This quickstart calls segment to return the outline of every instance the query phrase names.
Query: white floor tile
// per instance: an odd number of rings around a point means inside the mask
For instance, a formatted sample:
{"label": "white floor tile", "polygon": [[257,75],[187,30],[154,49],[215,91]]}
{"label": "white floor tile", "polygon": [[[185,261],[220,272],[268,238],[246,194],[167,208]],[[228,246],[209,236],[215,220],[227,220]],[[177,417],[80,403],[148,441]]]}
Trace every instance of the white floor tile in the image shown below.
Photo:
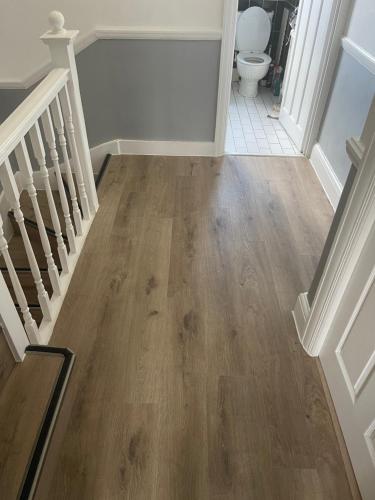
{"label": "white floor tile", "polygon": [[254,133],[245,133],[244,135],[246,143],[247,142],[256,142],[256,138]]}
{"label": "white floor tile", "polygon": [[279,141],[276,135],[275,134],[271,135],[266,133],[267,139],[270,144],[279,144]]}
{"label": "white floor tile", "polygon": [[255,120],[251,122],[252,126],[254,130],[262,130],[263,132],[263,124],[259,121],[255,121]]}
{"label": "white floor tile", "polygon": [[293,148],[283,148],[283,154],[289,155],[291,156],[295,156],[295,153]]}
{"label": "white floor tile", "polygon": [[257,98],[245,98],[238,93],[238,83],[233,83],[230,101],[229,117],[226,135],[226,152],[233,154],[247,154],[254,155],[258,154],[271,155],[299,155],[298,150],[289,138],[279,121],[268,117],[272,110],[273,106],[276,101],[272,95],[270,89],[260,88]]}
{"label": "white floor tile", "polygon": [[287,140],[288,138],[288,136],[285,131],[281,130],[277,130],[276,133],[276,135],[280,138],[278,139],[283,139]]}
{"label": "white floor tile", "polygon": [[243,130],[241,129],[233,129],[232,132],[232,134],[235,139],[238,138],[242,138],[244,137]]}
{"label": "white floor tile", "polygon": [[280,145],[278,144],[270,144],[270,148],[272,153],[275,154],[283,154],[283,151]]}
{"label": "white floor tile", "polygon": [[269,155],[271,154],[271,150],[268,148],[260,148],[259,151],[260,154],[265,155]]}
{"label": "white floor tile", "polygon": [[249,143],[247,146],[248,153],[253,154],[259,154],[259,149],[256,143]]}
{"label": "white floor tile", "polygon": [[266,134],[267,135],[275,135],[275,130],[273,126],[271,125],[266,125],[264,126],[264,130]]}
{"label": "white floor tile", "polygon": [[257,139],[264,139],[266,138],[266,134],[265,134],[264,130],[255,130],[254,134]]}
{"label": "white floor tile", "polygon": [[289,139],[281,139],[280,137],[279,142],[280,144],[283,149],[293,149],[293,146]]}

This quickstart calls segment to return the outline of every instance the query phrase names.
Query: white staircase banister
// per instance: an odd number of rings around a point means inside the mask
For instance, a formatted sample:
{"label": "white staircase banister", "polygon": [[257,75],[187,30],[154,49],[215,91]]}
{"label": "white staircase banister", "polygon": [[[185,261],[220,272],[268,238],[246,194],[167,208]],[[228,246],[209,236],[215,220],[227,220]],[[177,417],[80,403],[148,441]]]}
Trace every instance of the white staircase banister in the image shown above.
{"label": "white staircase banister", "polygon": [[20,138],[24,137],[35,122],[41,115],[59,92],[69,80],[69,69],[53,69],[34,90],[0,126],[0,163],[1,165],[19,143]]}
{"label": "white staircase banister", "polygon": [[[49,18],[52,29],[44,35],[43,40],[49,45],[54,68],[18,107],[0,127],[0,254],[5,265],[6,281],[0,271],[0,327],[5,333],[11,349],[17,362],[22,360],[24,347],[29,343],[48,343],[50,338],[80,254],[98,206],[98,202],[83,112],[73,47],[73,41],[77,33],[63,29],[63,15],[55,11]],[[30,287],[19,272],[31,273],[34,285]],[[29,304],[29,300],[42,313],[33,319]],[[38,190],[43,191],[47,204],[39,204]],[[62,231],[61,220],[65,221],[66,236]],[[49,282],[44,283],[45,271],[48,271]],[[50,221],[52,229],[45,226],[44,220]],[[17,236],[12,244],[8,245],[13,236]],[[76,188],[79,194],[80,206],[77,198]],[[36,291],[38,304],[34,304]],[[27,191],[28,195],[22,196],[22,191]],[[71,217],[71,207],[74,220],[74,226]],[[63,181],[66,174],[67,187]]]}
{"label": "white staircase banister", "polygon": [[70,78],[67,86],[71,105],[78,152],[82,169],[82,173],[91,213],[93,216],[99,207],[93,172],[85,122],[82,105],[73,43],[79,32],[76,30],[66,30],[64,27],[64,16],[59,11],[54,11],[49,14],[49,21],[51,29],[41,36],[41,40],[49,47],[53,67],[58,68],[64,68],[70,71]]}

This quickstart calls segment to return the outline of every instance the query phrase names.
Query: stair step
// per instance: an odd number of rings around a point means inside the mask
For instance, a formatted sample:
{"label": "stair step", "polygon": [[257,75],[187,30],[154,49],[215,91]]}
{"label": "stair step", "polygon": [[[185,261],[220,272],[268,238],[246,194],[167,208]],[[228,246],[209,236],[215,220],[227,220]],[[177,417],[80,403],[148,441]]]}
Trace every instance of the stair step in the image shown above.
{"label": "stair step", "polygon": [[[38,304],[38,297],[32,274],[30,270],[21,270],[17,269],[17,274],[22,287],[26,297],[28,304]],[[40,270],[44,286],[50,298],[53,292],[52,286],[49,277],[47,270]],[[17,299],[14,292],[11,281],[9,273],[3,270],[3,276],[12,297],[14,303],[17,303]]]}
{"label": "stair step", "polygon": [[[8,243],[9,253],[15,268],[28,268],[30,267],[22,238],[18,231],[14,234]],[[27,230],[30,240],[39,268],[46,268],[47,264],[40,238],[38,230],[27,227]],[[59,270],[61,267],[57,249],[57,242],[55,238],[51,237],[49,239],[54,260]],[[0,256],[0,267],[5,268],[5,262],[2,256]]]}
{"label": "stair step", "polygon": [[[45,191],[39,189],[37,198],[39,206],[42,216],[45,227],[51,229],[54,235],[54,229],[52,219],[49,208],[47,195]],[[27,192],[23,191],[20,197],[20,203],[21,207],[24,217],[36,223],[36,219],[32,205],[31,201]],[[66,238],[65,234],[66,230],[65,220],[60,199],[59,191],[52,191],[61,228],[63,236]],[[72,210],[70,206],[70,212],[72,216]],[[74,222],[72,217],[72,222]]]}

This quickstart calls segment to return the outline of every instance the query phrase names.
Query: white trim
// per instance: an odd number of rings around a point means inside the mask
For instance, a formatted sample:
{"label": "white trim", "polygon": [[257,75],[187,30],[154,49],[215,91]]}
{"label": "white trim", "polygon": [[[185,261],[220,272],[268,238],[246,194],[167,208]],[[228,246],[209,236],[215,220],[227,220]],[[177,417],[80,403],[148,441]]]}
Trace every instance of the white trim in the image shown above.
{"label": "white trim", "polygon": [[98,172],[107,154],[141,155],[179,156],[205,156],[209,157],[214,156],[215,150],[215,142],[173,141],[152,141],[138,140],[116,139],[91,148],[90,151],[94,172]]}
{"label": "white trim", "polygon": [[343,349],[353,327],[373,285],[375,278],[375,267],[373,267],[371,274],[355,306],[342,336],[335,350],[336,357],[353,403],[355,405],[356,399],[364,387],[375,366],[375,351],[371,354],[359,376],[354,384],[352,382],[346,367],[345,361],[342,354]]}
{"label": "white trim", "polygon": [[363,160],[355,180],[348,200],[317,291],[303,337],[303,346],[311,356],[318,356],[330,332],[336,314],[355,271],[359,259],[368,241],[374,226],[375,214],[375,113],[375,99],[374,99],[360,140],[365,144],[366,150]]}
{"label": "white trim", "polygon": [[160,141],[128,140],[119,140],[119,154],[140,155],[151,155],[174,156],[214,156],[215,150],[215,143],[213,142]]}
{"label": "white trim", "polygon": [[319,73],[315,89],[306,129],[302,145],[302,150],[307,157],[309,157],[317,140],[322,121],[335,72],[336,68],[336,64],[339,56],[342,37],[346,30],[348,17],[352,4],[352,0],[334,0],[331,11],[331,17],[327,31],[327,35],[322,55]]}
{"label": "white trim", "polygon": [[365,151],[365,147],[361,140],[357,138],[352,137],[346,141],[346,150],[349,157],[352,162],[357,169],[358,170],[363,160],[364,155]]}
{"label": "white trim", "polygon": [[303,339],[303,333],[305,329],[310,312],[310,306],[308,300],[308,294],[306,293],[302,293],[298,296],[296,304],[292,312],[293,317],[296,328],[300,341],[303,345],[302,341]]}
{"label": "white trim", "polygon": [[238,0],[227,0],[224,2],[223,17],[223,26],[221,50],[218,90],[217,110],[216,115],[215,144],[215,156],[223,155],[225,151],[225,139],[230,99],[231,85],[233,74],[233,58],[235,43],[235,37],[237,21]]}
{"label": "white trim", "polygon": [[[149,39],[154,40],[185,40],[198,41],[221,40],[222,36],[222,31],[208,28],[202,28],[198,30],[194,28],[186,28],[184,27],[172,29],[160,26],[154,27],[141,26],[135,27],[123,26],[125,27],[98,26],[86,35],[79,37],[74,45],[75,54],[77,54],[89,46],[97,40],[104,39],[145,40]],[[36,83],[48,73],[52,67],[51,63],[45,61],[32,71],[20,78],[0,78],[0,89],[27,89]]]}
{"label": "white trim", "polygon": [[[283,96],[280,114],[280,120],[300,150],[309,158],[313,147],[317,140],[327,101],[334,76],[335,69],[341,46],[341,38],[344,34],[352,0],[335,0],[315,2],[304,0],[300,2],[295,34],[290,47],[282,92]],[[300,78],[307,79],[303,83]]]}
{"label": "white trim", "polygon": [[108,142],[98,145],[90,149],[91,160],[94,173],[98,173],[105,158],[107,154],[114,154],[112,155],[120,154],[119,145],[119,140],[113,140]]}
{"label": "white trim", "polygon": [[312,151],[310,162],[333,208],[336,209],[343,190],[343,186],[336,175],[333,168],[319,143],[316,143]]}
{"label": "white trim", "polygon": [[374,466],[375,468],[375,421],[374,419],[364,434],[365,439],[371,458]]}
{"label": "white trim", "polygon": [[189,28],[173,28],[173,29],[161,27],[150,28],[145,26],[135,27],[110,27],[100,26],[95,29],[95,33],[96,39],[121,39],[140,40],[144,39],[159,40],[191,40],[195,41],[214,40],[221,40],[222,34],[221,30],[213,30],[208,28],[200,30]]}
{"label": "white trim", "polygon": [[344,37],[342,40],[342,47],[345,52],[350,55],[361,65],[374,75],[375,75],[375,57],[371,55],[371,54],[348,37]]}

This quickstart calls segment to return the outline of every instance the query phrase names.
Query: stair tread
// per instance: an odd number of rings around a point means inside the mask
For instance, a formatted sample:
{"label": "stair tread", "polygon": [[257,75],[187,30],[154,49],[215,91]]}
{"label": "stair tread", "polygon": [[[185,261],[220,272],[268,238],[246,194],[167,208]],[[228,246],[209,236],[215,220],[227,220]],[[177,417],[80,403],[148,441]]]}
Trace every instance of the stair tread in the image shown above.
{"label": "stair tread", "polygon": [[[15,233],[8,242],[8,248],[14,267],[19,268],[28,268],[30,267],[22,238],[20,234]],[[30,240],[39,268],[46,268],[47,266],[46,260],[39,236],[38,232],[27,228],[28,233]],[[0,256],[0,266],[6,268],[4,258]],[[52,251],[55,257],[54,246],[51,241]]]}
{"label": "stair tread", "polygon": [[[17,271],[17,274],[22,287],[29,305],[38,304],[38,296],[33,277],[31,271],[26,272],[22,271]],[[47,270],[41,272],[43,283],[48,294],[51,298],[53,292],[52,287]],[[9,273],[3,272],[3,276],[15,304],[18,302],[14,292]]]}
{"label": "stair tread", "polygon": [[[54,230],[51,214],[49,208],[47,195],[45,191],[38,190],[37,195],[38,204],[40,209],[45,227]],[[31,201],[27,192],[23,191],[20,197],[20,202],[21,208],[25,218],[32,220],[34,222],[36,222],[36,219],[33,207]],[[65,231],[65,221],[61,203],[59,193],[58,191],[52,191],[62,232],[64,235]]]}

